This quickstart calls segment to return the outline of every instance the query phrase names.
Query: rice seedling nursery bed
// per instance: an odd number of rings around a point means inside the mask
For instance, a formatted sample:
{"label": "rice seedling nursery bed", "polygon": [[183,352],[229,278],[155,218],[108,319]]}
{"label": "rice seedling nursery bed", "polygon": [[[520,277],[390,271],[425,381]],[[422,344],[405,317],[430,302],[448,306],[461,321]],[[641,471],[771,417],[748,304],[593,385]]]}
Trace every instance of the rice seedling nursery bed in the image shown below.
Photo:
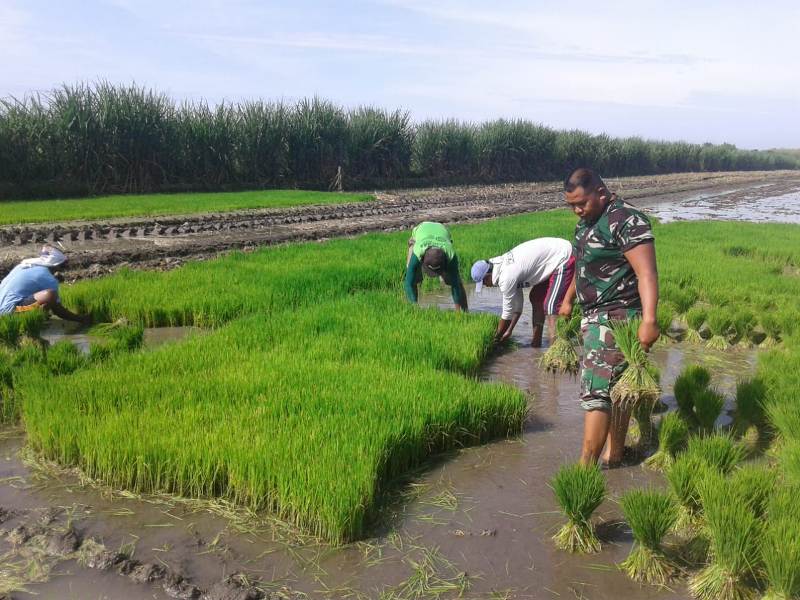
{"label": "rice seedling nursery bed", "polygon": [[[520,432],[527,408],[524,394],[510,386],[479,383],[475,377],[491,346],[494,316],[474,314],[465,315],[406,306],[399,291],[407,232],[264,249],[247,255],[238,253],[164,273],[126,272],[64,288],[64,301],[107,321],[123,317],[144,326],[191,325],[212,328],[208,333],[158,350],[118,355],[105,364],[58,377],[15,371],[13,401],[19,404],[31,446],[47,458],[71,465],[113,485],[140,491],[164,491],[193,496],[221,496],[250,507],[272,511],[331,541],[339,542],[361,537],[374,522],[379,506],[397,479],[438,451]],[[676,223],[656,226],[657,248],[665,302],[684,312],[686,290],[707,310],[748,310],[769,323],[756,323],[747,331],[727,332],[729,352],[738,352],[743,337],[755,345],[768,337],[778,346],[760,355],[758,373],[765,386],[766,423],[762,424],[762,436],[777,435],[770,458],[756,463],[775,470],[779,490],[800,485],[800,429],[795,399],[800,388],[800,345],[795,325],[800,279],[786,275],[786,265],[800,265],[800,229],[791,226],[732,223]],[[530,237],[552,235],[570,238],[575,217],[560,210],[452,228],[464,269],[476,258],[494,255]],[[777,593],[795,583],[786,575],[785,557],[763,547],[764,559],[752,557]],[[767,508],[765,544],[791,526],[791,519]],[[669,445],[669,462],[683,463],[677,443]]]}
{"label": "rice seedling nursery bed", "polygon": [[144,195],[117,195],[78,199],[64,199],[13,201],[3,201],[0,225],[23,223],[41,223],[59,221],[103,219],[129,217],[147,217],[209,213],[247,209],[284,208],[299,206],[365,202],[375,199],[371,194],[336,193],[301,190],[262,190],[239,192],[154,194]]}

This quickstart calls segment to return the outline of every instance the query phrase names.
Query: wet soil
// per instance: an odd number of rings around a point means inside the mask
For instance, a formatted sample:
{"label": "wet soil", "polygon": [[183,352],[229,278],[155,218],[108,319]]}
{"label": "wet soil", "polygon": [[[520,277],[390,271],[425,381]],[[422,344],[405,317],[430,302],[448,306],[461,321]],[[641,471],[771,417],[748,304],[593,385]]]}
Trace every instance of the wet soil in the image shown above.
{"label": "wet soil", "polygon": [[[607,472],[610,497],[595,515],[604,550],[597,556],[577,557],[555,550],[550,538],[562,521],[548,483],[560,463],[576,459],[581,439],[582,413],[577,405],[578,381],[540,372],[537,365],[542,350],[529,347],[530,321],[528,308],[514,331],[515,346],[503,350],[489,362],[481,378],[511,383],[531,394],[531,414],[520,437],[441,456],[427,470],[400,487],[401,497],[387,509],[386,519],[371,539],[336,549],[322,544],[283,524],[238,513],[226,506],[149,496],[141,498],[80,482],[76,475],[32,466],[21,459],[22,433],[9,432],[0,442],[0,505],[9,516],[0,527],[8,532],[46,512],[66,508],[70,522],[82,540],[92,538],[111,550],[133,549],[133,557],[144,565],[158,565],[206,594],[233,573],[244,573],[274,597],[347,598],[408,598],[457,597],[461,588],[465,598],[580,598],[603,599],[688,598],[682,583],[663,590],[636,585],[614,567],[628,554],[632,540],[622,520],[616,500],[626,489],[646,484],[663,485],[662,477],[634,463]],[[68,557],[54,566],[48,582],[29,586],[41,598],[169,598],[163,579],[135,584],[117,569],[99,570],[81,566]],[[662,370],[666,403],[674,406],[671,385],[684,363],[697,362],[714,367],[715,385],[731,396],[736,380],[754,371],[754,352],[711,352],[704,348],[671,343],[655,348],[654,357]],[[501,300],[496,290],[486,290],[480,295],[470,294],[471,309],[499,312]],[[425,296],[422,303],[451,308],[448,288]],[[54,526],[63,526],[65,517],[57,518]]]}
{"label": "wet soil", "polygon": [[[90,327],[76,323],[51,317],[42,331],[40,336],[51,345],[59,341],[66,340],[70,341],[85,353],[89,352],[91,343],[101,340],[101,336],[94,336],[90,334]],[[147,349],[153,349],[170,342],[179,341],[202,330],[198,328],[189,326],[183,327],[168,327],[144,328],[143,347]]]}
{"label": "wet soil", "polygon": [[[423,219],[449,223],[474,221],[553,208],[562,206],[560,182],[535,183],[399,190],[376,192],[375,202],[262,210],[250,210],[213,214],[54,223],[0,227],[0,277],[23,258],[35,254],[42,243],[61,243],[70,255],[69,269],[65,275],[68,280],[99,276],[124,266],[136,268],[167,269],[178,266],[187,260],[205,259],[231,249],[251,249],[265,245],[354,235],[370,231],[389,231],[409,228]],[[677,203],[701,193],[733,192],[748,195],[750,204],[761,198],[800,190],[800,173],[788,171],[682,174],[612,179],[607,183],[626,198],[640,205]]]}

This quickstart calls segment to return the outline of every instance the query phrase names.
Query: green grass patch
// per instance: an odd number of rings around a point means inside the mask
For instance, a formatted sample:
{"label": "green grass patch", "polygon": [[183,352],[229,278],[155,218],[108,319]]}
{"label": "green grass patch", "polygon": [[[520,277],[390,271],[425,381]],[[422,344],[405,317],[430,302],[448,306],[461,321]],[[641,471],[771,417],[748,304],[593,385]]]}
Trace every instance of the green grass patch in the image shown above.
{"label": "green grass patch", "polygon": [[130,217],[149,217],[211,213],[247,209],[276,208],[372,201],[375,197],[370,194],[337,193],[299,190],[261,190],[255,191],[212,193],[190,193],[100,196],[91,198],[24,201],[5,201],[0,204],[0,225]]}

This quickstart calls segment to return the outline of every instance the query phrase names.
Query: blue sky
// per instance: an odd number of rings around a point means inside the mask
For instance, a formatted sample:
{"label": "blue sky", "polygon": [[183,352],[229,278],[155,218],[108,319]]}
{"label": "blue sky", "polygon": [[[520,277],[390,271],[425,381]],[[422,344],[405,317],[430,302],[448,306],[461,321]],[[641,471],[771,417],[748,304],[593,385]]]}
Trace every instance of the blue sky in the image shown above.
{"label": "blue sky", "polygon": [[446,117],[477,121],[500,117],[522,117],[556,127],[656,138],[734,143],[745,148],[800,147],[800,3],[787,1],[667,2],[631,1],[589,2],[573,0],[554,1],[376,0],[325,2],[297,0],[290,3],[247,0],[0,0],[0,97],[47,90],[61,83],[100,79],[149,85],[180,99],[235,100],[258,97],[289,100],[317,94],[348,106],[370,104],[408,109],[415,120]]}

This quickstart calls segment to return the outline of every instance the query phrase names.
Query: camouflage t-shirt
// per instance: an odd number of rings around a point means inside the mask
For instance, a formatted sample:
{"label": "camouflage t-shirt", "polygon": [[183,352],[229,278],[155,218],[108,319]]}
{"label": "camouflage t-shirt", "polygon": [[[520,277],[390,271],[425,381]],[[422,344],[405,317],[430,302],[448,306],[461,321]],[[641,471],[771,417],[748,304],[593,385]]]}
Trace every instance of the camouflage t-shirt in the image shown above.
{"label": "camouflage t-shirt", "polygon": [[626,308],[641,309],[641,301],[638,290],[638,280],[632,267],[623,254],[641,243],[654,241],[650,223],[646,216],[637,209],[614,196],[600,216],[593,222],[578,221],[573,245],[576,262],[576,286],[577,298],[585,316],[594,313]]}

